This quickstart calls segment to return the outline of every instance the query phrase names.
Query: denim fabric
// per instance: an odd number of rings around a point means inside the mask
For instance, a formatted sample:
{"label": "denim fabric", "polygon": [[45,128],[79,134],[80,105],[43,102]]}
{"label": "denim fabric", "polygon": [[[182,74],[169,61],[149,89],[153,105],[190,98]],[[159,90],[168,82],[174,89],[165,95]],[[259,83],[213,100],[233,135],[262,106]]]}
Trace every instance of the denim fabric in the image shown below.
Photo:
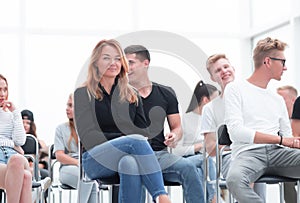
{"label": "denim fabric", "polygon": [[[195,164],[198,170],[199,176],[201,176],[203,181],[204,178],[203,173],[204,175],[203,160],[203,154],[202,153],[198,154],[189,156],[185,156],[185,158],[188,158],[191,162]],[[210,180],[216,180],[216,171],[215,164],[214,160],[210,157],[208,157],[208,175]],[[216,193],[216,191],[215,184],[209,183],[207,182],[206,186],[207,192],[207,202],[211,202],[214,197]]]}
{"label": "denim fabric", "polygon": [[79,170],[78,166],[74,165],[64,165],[60,168],[59,173],[59,179],[62,184],[65,184],[70,186],[74,188],[77,188],[78,181],[79,175]]}
{"label": "denim fabric", "polygon": [[7,163],[9,159],[12,155],[17,154],[17,153],[14,149],[10,147],[0,146],[0,163],[2,163],[7,164]]}
{"label": "denim fabric", "polygon": [[113,176],[119,173],[120,179],[119,201],[123,203],[141,202],[143,192],[142,187],[145,186],[154,199],[161,194],[166,194],[164,187],[162,175],[159,164],[147,140],[143,136],[137,135],[127,135],[129,136],[124,136],[108,141],[89,150],[83,154],[82,159],[83,167],[88,177],[92,179],[96,179]]}
{"label": "denim fabric", "polygon": [[184,193],[184,197],[187,203],[195,203],[204,202],[203,185],[203,177],[202,173],[191,158],[186,158],[182,157],[172,154],[167,151],[159,151],[155,153],[160,164],[162,169],[164,180],[172,182],[178,182],[182,185]]}

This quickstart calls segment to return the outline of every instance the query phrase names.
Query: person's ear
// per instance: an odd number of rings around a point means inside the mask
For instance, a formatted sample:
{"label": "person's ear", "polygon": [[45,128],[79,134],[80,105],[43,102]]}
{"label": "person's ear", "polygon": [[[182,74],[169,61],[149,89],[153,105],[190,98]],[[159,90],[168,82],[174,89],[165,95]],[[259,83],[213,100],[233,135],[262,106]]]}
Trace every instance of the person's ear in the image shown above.
{"label": "person's ear", "polygon": [[267,57],[265,57],[263,64],[269,64],[269,58]]}
{"label": "person's ear", "polygon": [[150,61],[146,59],[144,60],[144,64],[147,68],[148,67],[150,62],[148,62]]}
{"label": "person's ear", "polygon": [[208,97],[204,96],[202,100],[203,105],[204,104],[207,104],[210,100]]}

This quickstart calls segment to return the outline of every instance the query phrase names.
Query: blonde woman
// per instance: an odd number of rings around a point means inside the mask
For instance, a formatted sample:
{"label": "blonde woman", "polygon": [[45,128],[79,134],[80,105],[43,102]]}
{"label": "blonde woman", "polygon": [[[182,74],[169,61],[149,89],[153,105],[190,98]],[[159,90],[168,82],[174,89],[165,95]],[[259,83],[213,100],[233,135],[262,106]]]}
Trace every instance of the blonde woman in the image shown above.
{"label": "blonde woman", "polygon": [[78,178],[79,173],[78,162],[78,137],[74,126],[73,115],[73,96],[70,94],[67,102],[66,113],[68,118],[68,122],[63,123],[57,126],[55,133],[54,148],[54,152],[58,161],[62,164],[59,171],[59,179],[61,183],[68,185],[74,188],[77,188]]}
{"label": "blonde woman", "polygon": [[76,125],[79,137],[86,151],[82,155],[83,163],[83,167],[87,175],[92,179],[96,179],[118,175],[120,179],[119,202],[125,203],[142,202],[142,188],[143,184],[152,196],[153,200],[157,200],[161,203],[169,203],[170,201],[164,188],[163,180],[159,164],[147,140],[144,136],[149,135],[145,129],[146,122],[141,101],[137,93],[128,83],[127,73],[128,69],[128,65],[121,47],[119,43],[115,40],[101,40],[93,50],[90,61],[87,80],[83,87],[77,89],[74,94],[75,116]]}

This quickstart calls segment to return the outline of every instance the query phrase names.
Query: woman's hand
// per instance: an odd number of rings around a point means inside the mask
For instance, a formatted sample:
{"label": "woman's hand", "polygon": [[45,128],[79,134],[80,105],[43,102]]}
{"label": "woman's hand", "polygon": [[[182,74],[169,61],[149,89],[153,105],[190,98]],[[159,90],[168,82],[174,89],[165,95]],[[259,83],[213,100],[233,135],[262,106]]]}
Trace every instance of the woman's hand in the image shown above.
{"label": "woman's hand", "polygon": [[14,149],[21,154],[24,155],[24,149],[23,151],[22,147],[18,146],[14,146]]}
{"label": "woman's hand", "polygon": [[8,111],[13,112],[15,109],[15,107],[13,103],[9,101],[5,100],[4,100],[1,105],[1,106],[4,111]]}

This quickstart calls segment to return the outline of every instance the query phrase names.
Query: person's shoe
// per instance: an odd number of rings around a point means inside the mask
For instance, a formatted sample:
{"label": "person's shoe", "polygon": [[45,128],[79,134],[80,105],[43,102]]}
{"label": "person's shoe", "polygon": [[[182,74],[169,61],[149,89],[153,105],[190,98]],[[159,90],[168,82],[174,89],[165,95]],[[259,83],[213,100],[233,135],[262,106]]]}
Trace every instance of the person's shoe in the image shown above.
{"label": "person's shoe", "polygon": [[45,177],[45,178],[39,181],[36,182],[39,183],[40,183],[43,191],[44,192],[50,187],[51,183],[51,178],[49,177]]}

